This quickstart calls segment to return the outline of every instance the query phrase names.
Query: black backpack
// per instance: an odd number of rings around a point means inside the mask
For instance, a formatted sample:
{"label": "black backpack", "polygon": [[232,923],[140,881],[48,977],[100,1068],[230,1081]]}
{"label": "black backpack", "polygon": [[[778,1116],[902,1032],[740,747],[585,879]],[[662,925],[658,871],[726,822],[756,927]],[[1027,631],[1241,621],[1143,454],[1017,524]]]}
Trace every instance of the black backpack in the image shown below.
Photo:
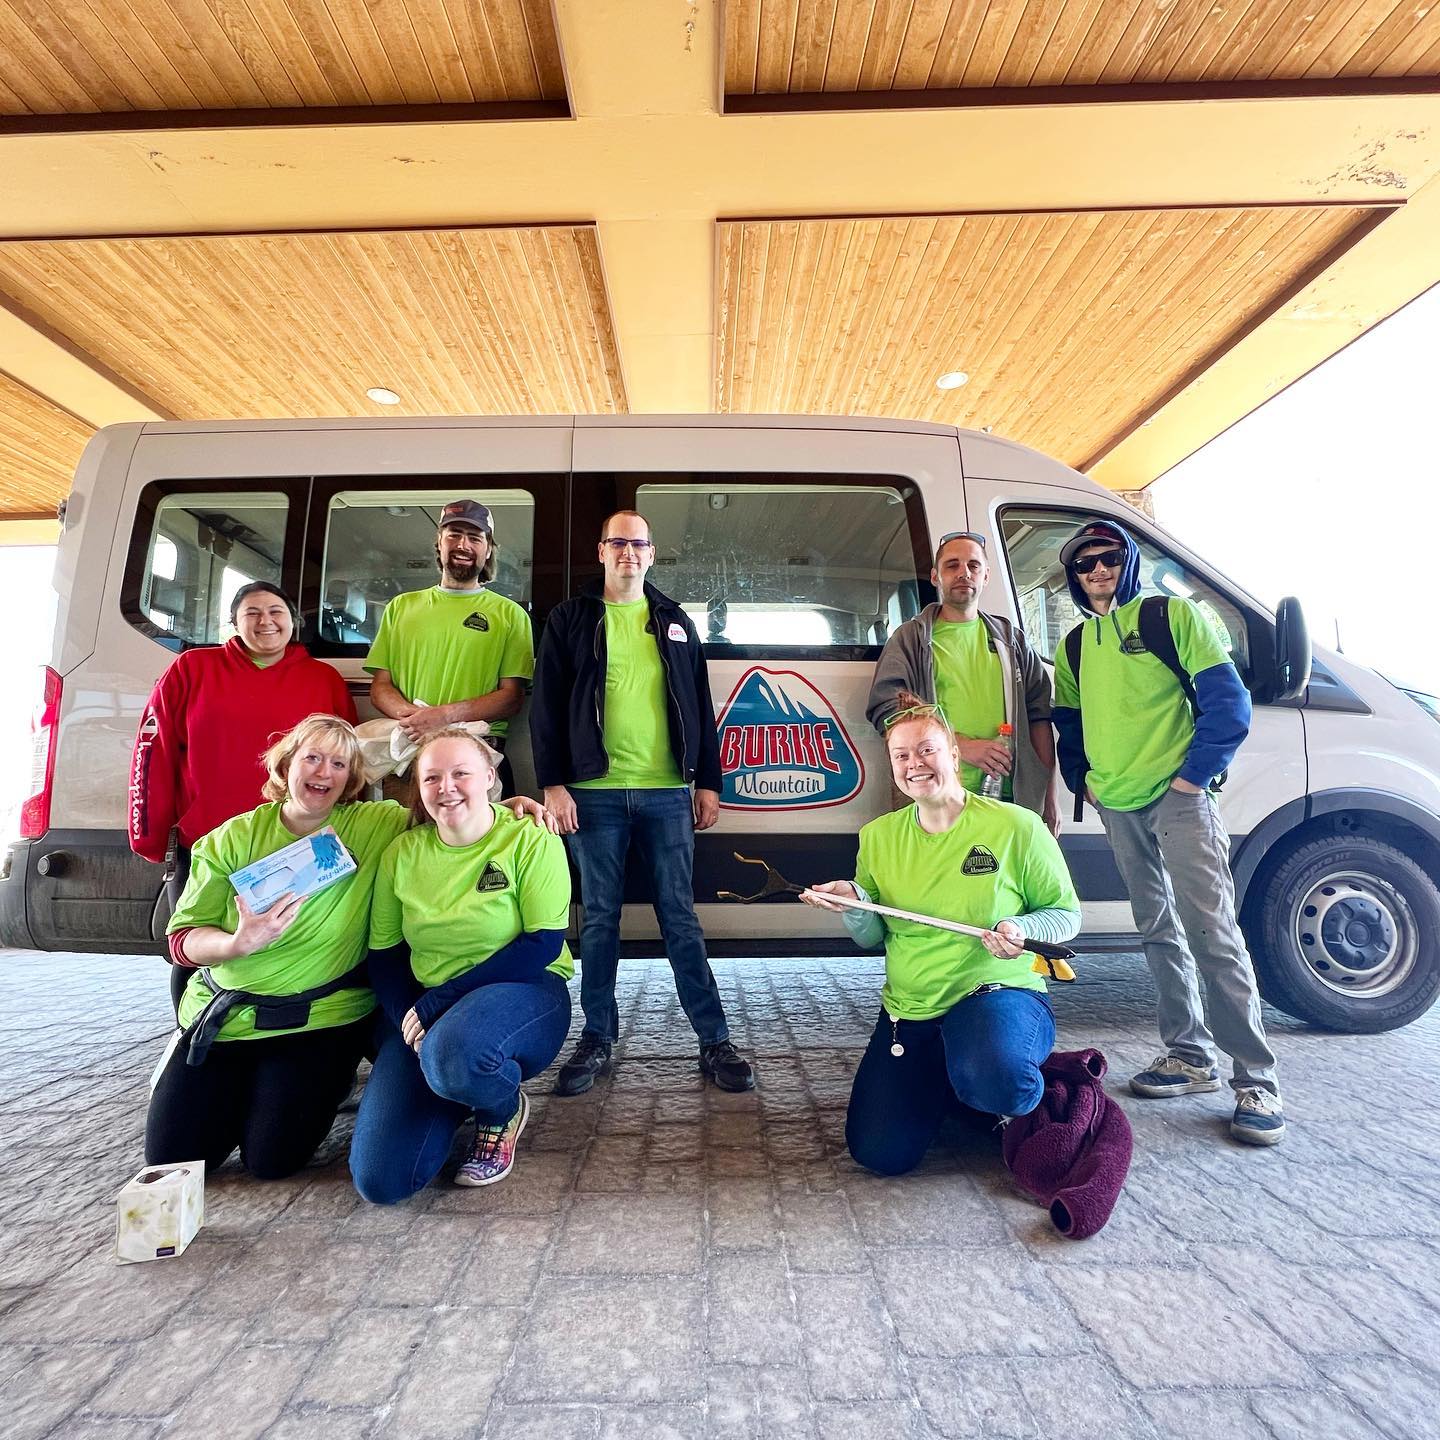
{"label": "black backpack", "polygon": [[[1148,596],[1142,600],[1139,610],[1138,633],[1145,650],[1161,661],[1174,675],[1194,715],[1198,707],[1193,681],[1179,658],[1169,620],[1169,596]],[[1084,621],[1068,633],[1064,641],[1065,653],[1078,693],[1079,689]],[[1076,797],[1075,820],[1080,820],[1084,799],[1083,789]],[[1220,789],[1228,775],[1228,770],[1212,780],[1211,789]]]}

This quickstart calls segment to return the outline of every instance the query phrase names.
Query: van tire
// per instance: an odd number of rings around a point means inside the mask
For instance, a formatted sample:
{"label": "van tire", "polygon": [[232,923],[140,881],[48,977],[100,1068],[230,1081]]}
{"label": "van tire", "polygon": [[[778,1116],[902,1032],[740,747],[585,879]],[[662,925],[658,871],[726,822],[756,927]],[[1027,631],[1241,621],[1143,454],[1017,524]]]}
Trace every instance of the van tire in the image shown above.
{"label": "van tire", "polygon": [[1376,1034],[1405,1026],[1425,1014],[1440,993],[1440,891],[1428,873],[1400,850],[1381,841],[1331,835],[1300,844],[1281,858],[1247,908],[1260,993],[1268,1002],[1289,1015],[1333,1031]]}

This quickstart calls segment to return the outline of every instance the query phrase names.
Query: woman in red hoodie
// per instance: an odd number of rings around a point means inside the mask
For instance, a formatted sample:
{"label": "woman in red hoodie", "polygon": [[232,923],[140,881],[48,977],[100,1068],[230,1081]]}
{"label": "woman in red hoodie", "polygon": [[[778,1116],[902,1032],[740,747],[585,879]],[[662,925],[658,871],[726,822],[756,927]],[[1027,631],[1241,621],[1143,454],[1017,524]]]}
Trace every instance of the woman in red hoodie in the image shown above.
{"label": "woman in red hoodie", "polygon": [[165,861],[172,831],[177,832],[176,868],[167,885],[173,911],[189,875],[191,848],[201,836],[259,804],[266,774],[261,757],[273,740],[313,713],[330,714],[354,724],[358,717],[344,681],[333,668],[312,658],[293,638],[298,615],[294,603],[277,585],[259,580],[239,588],[231,602],[230,620],[237,634],[222,646],[197,648],[181,653],[159,678],[143,711],[133,753],[129,791],[129,834],[132,851],[155,863]]}

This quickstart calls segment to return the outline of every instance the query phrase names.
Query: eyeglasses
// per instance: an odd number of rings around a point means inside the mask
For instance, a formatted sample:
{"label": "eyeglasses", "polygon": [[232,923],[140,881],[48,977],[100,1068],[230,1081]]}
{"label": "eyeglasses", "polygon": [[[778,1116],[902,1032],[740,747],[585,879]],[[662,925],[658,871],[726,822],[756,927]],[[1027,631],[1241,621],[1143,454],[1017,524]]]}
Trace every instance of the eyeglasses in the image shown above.
{"label": "eyeglasses", "polygon": [[1123,565],[1126,558],[1126,550],[1116,549],[1090,554],[1072,561],[1070,566],[1077,574],[1084,575],[1090,574],[1099,564],[1108,569],[1116,569]]}
{"label": "eyeglasses", "polygon": [[618,556],[628,548],[633,549],[637,555],[642,555],[646,552],[653,549],[653,542],[647,539],[606,538],[600,543],[609,548],[613,555]]}
{"label": "eyeglasses", "polygon": [[936,556],[950,542],[962,539],[972,541],[984,550],[986,546],[986,537],[981,533],[966,530],[949,532],[941,536],[936,546]]}
{"label": "eyeglasses", "polygon": [[933,717],[948,725],[943,710],[938,704],[924,703],[908,706],[896,711],[884,720],[883,725],[886,732],[902,720],[913,718],[928,718]]}

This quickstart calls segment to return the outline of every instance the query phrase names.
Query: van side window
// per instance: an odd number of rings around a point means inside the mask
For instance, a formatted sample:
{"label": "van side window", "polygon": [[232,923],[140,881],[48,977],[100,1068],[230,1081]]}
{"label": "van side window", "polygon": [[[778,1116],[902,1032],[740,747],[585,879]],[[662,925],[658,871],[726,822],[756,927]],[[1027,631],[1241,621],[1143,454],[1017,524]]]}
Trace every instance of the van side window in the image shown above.
{"label": "van side window", "polygon": [[432,586],[439,580],[434,555],[439,514],[445,503],[462,498],[474,498],[491,509],[497,545],[497,572],[489,587],[529,609],[532,596],[532,563],[535,501],[527,491],[474,488],[462,482],[446,488],[341,490],[331,498],[327,512],[320,594],[319,639],[333,643],[369,644],[374,638],[386,603],[398,593]]}
{"label": "van side window", "polygon": [[689,612],[704,643],[785,654],[797,648],[879,647],[895,626],[919,611],[925,539],[915,487],[891,477],[858,483],[754,483],[753,476],[731,482],[724,476],[707,476],[703,482],[640,483],[633,506],[649,518],[657,547],[652,580]]}
{"label": "van side window", "polygon": [[[1000,529],[1020,612],[1021,622],[1033,647],[1051,661],[1066,635],[1083,616],[1069,595],[1066,577],[1058,558],[1061,546],[1095,512],[1009,506],[1001,514]],[[1247,627],[1240,608],[1175,558],[1167,554],[1134,527],[1127,527],[1139,546],[1142,593],[1178,596],[1193,601],[1214,629],[1243,678],[1247,674],[1249,656]]]}
{"label": "van side window", "polygon": [[243,494],[195,493],[165,496],[156,505],[146,554],[139,598],[139,617],[155,628],[149,633],[173,647],[217,643],[230,637],[229,606],[236,589],[253,580],[280,582],[289,501],[283,493],[256,492]]}

